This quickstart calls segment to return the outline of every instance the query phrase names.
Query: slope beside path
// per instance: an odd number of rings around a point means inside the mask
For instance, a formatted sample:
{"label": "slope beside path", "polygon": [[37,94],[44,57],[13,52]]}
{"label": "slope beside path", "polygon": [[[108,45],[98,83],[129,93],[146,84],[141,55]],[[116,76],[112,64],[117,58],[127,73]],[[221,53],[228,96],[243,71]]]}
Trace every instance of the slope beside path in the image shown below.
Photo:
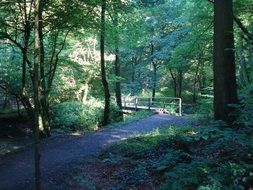
{"label": "slope beside path", "polygon": [[[59,179],[60,176],[84,159],[98,153],[106,146],[114,142],[129,138],[135,134],[149,132],[153,131],[153,130],[170,126],[175,126],[190,125],[194,123],[184,117],[158,114],[145,119],[135,122],[127,124],[123,124],[122,126],[115,128],[109,128],[93,133],[77,136],[70,135],[53,139],[46,140],[41,143],[41,154],[42,190],[53,190],[57,189],[57,185],[53,178],[57,177]],[[0,190],[19,190],[34,189],[34,155],[32,147],[30,147],[18,152],[0,157]]]}

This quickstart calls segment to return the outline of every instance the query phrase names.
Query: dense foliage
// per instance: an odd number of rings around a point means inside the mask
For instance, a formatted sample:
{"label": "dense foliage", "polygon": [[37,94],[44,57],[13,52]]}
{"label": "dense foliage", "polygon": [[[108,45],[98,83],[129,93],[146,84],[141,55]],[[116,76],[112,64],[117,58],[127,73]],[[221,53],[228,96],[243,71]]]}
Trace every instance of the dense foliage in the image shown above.
{"label": "dense foliage", "polygon": [[[139,136],[113,145],[105,150],[99,157],[86,162],[75,171],[74,176],[69,176],[68,182],[71,184],[77,184],[84,188],[90,189],[94,189],[102,187],[109,189],[135,189],[146,188],[182,190],[185,189],[248,189],[252,188],[253,176],[253,171],[252,158],[253,153],[252,130],[246,129],[236,131],[226,128],[217,127],[217,123],[209,126],[189,127],[178,128],[172,127],[164,131],[156,131],[149,134]],[[102,172],[106,175],[110,175],[110,184],[103,181],[103,175],[98,180],[95,172]],[[99,171],[89,173],[81,169],[87,167],[96,165],[100,167]],[[104,183],[98,184],[93,182],[93,178],[97,181],[101,180]]]}
{"label": "dense foliage", "polygon": [[[97,161],[104,164],[111,164],[110,167],[122,167],[123,169],[113,173],[116,177],[123,172],[115,184],[116,189],[146,188],[179,189],[251,189],[253,182],[252,164],[253,90],[253,0],[153,0],[21,0],[0,0],[0,111],[4,134],[9,128],[13,129],[19,125],[19,121],[12,126],[5,119],[11,116],[9,112],[16,112],[20,118],[24,116],[31,122],[23,124],[35,135],[36,188],[40,190],[39,143],[40,137],[49,137],[51,129],[67,131],[80,131],[94,130],[114,122],[123,121],[128,117],[132,120],[148,116],[147,111],[126,115],[122,107],[123,97],[138,96],[149,97],[149,105],[156,106],[155,100],[166,97],[176,97],[183,101],[183,114],[194,114],[195,119],[201,116],[217,120],[215,125],[198,127],[172,128],[166,131],[149,134],[115,144],[104,152]],[[172,114],[179,112],[177,106],[163,102],[163,111]],[[83,186],[87,179],[78,181]],[[124,169],[129,170],[125,176]]]}

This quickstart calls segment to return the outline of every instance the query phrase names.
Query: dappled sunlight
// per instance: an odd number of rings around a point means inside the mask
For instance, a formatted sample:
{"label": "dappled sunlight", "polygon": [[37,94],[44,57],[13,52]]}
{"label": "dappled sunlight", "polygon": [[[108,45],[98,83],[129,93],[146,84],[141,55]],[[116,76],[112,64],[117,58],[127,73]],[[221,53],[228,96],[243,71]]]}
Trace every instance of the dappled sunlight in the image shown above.
{"label": "dappled sunlight", "polygon": [[[252,189],[252,170],[253,83],[253,37],[252,0],[120,0],[116,1],[104,0],[54,0],[50,1],[36,0],[0,0],[0,179],[0,189],[63,189],[171,189]],[[92,156],[91,163],[82,162]],[[77,166],[76,170],[72,172],[73,166]],[[66,183],[67,175],[71,181]]]}

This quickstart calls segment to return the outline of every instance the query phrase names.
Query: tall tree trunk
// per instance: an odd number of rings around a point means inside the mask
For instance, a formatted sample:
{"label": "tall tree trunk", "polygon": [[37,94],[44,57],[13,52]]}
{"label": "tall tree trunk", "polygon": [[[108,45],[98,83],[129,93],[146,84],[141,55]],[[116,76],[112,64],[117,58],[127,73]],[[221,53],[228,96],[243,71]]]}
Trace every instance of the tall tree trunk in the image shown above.
{"label": "tall tree trunk", "polygon": [[[121,77],[120,66],[122,65],[120,65],[119,48],[119,41],[118,24],[118,15],[117,10],[114,10],[114,27],[116,28],[115,41],[115,73],[116,77]],[[119,113],[123,120],[122,106],[121,89],[121,83],[118,79],[115,84],[115,88],[116,102],[118,106],[120,109],[120,113]]]}
{"label": "tall tree trunk", "polygon": [[[121,85],[120,81],[116,81],[115,86],[116,101],[119,108],[122,109],[122,105],[121,92]],[[115,52],[115,75],[118,77],[122,76],[120,74],[120,66],[119,53],[119,49],[116,45]]]}
{"label": "tall tree trunk", "polygon": [[155,101],[156,90],[157,84],[157,64],[154,62],[152,63],[153,67],[153,78],[152,93],[152,101]]}
{"label": "tall tree trunk", "polygon": [[[156,62],[152,59],[153,74],[152,81],[152,102],[155,101],[156,90],[157,82],[157,66]],[[151,43],[151,57],[154,53],[154,45],[155,44]]]}
{"label": "tall tree trunk", "polygon": [[44,62],[45,54],[44,46],[43,31],[43,20],[42,16],[44,4],[45,3],[44,0],[40,0],[39,15],[39,29],[38,27],[39,32],[39,36],[40,52],[40,78],[39,82],[40,96],[40,109],[41,113],[42,125],[43,125],[41,130],[40,133],[42,137],[49,137],[50,135],[49,116],[49,111],[48,94],[47,87],[46,87]]}
{"label": "tall tree trunk", "polygon": [[244,48],[243,39],[241,36],[240,41],[240,49],[239,53],[240,61],[239,60],[240,66],[240,84],[245,87],[246,86],[249,84],[250,84],[250,76],[247,70],[246,66],[246,62],[244,54]]}
{"label": "tall tree trunk", "polygon": [[35,8],[35,23],[34,28],[35,26],[34,33],[34,61],[33,80],[34,80],[33,84],[34,90],[33,88],[34,94],[34,140],[35,160],[35,184],[36,190],[40,190],[41,188],[40,169],[40,134],[39,136],[40,128],[40,124],[39,120],[40,114],[39,91],[39,81],[38,83],[39,77],[39,50],[39,20],[40,4],[40,0],[35,0],[34,4]]}
{"label": "tall tree trunk", "polygon": [[102,0],[101,9],[101,23],[100,40],[100,44],[101,62],[101,74],[102,82],[104,90],[104,99],[105,103],[104,108],[103,125],[107,125],[109,123],[110,107],[110,95],[108,82],[106,77],[105,60],[105,16],[106,4],[106,0]]}
{"label": "tall tree trunk", "polygon": [[137,57],[133,56],[132,58],[131,65],[131,85],[132,83],[131,88],[131,94],[134,95],[135,93],[135,86],[134,88],[135,79],[136,71]]}
{"label": "tall tree trunk", "polygon": [[22,53],[23,57],[22,60],[23,58],[22,67],[22,81],[21,90],[21,94],[23,94],[25,93],[26,77],[26,66],[27,62],[26,59],[29,46],[29,41],[31,30],[30,22],[28,18],[26,5],[26,1],[24,7],[24,15],[25,19],[24,24],[24,45]]}
{"label": "tall tree trunk", "polygon": [[199,73],[200,61],[198,61],[196,68],[194,79],[193,90],[193,103],[196,103],[197,95],[196,91],[197,91],[196,87],[197,89],[197,82]]}
{"label": "tall tree trunk", "polygon": [[183,76],[183,72],[181,68],[179,69],[178,70],[178,97],[181,98],[182,96],[182,88]]}
{"label": "tall tree trunk", "polygon": [[214,73],[214,116],[216,120],[222,120],[227,122],[231,124],[235,121],[235,117],[230,114],[234,110],[228,105],[238,103],[237,95],[237,91],[235,69],[234,45],[233,24],[233,0],[215,0],[214,5],[214,63],[213,67]]}
{"label": "tall tree trunk", "polygon": [[89,89],[89,85],[90,79],[87,79],[85,82],[85,83],[81,90],[81,99],[83,103],[87,102],[88,95]]}
{"label": "tall tree trunk", "polygon": [[177,97],[177,81],[176,77],[173,73],[172,69],[169,69],[171,77],[172,77],[173,83],[173,87],[174,97]]}

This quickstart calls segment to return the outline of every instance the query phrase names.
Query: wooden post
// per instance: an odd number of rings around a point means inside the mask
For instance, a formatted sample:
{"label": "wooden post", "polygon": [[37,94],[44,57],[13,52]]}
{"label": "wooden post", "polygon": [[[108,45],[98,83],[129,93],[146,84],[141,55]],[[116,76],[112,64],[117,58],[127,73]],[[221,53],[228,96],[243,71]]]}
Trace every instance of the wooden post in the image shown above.
{"label": "wooden post", "polygon": [[152,98],[148,98],[148,108],[150,111],[152,100]]}
{"label": "wooden post", "polygon": [[179,98],[179,116],[182,116],[182,100],[183,99]]}
{"label": "wooden post", "polygon": [[137,111],[138,105],[138,97],[136,97],[135,100],[135,108]]}
{"label": "wooden post", "polygon": [[126,110],[126,97],[125,96],[123,100],[124,102],[124,106]]}

